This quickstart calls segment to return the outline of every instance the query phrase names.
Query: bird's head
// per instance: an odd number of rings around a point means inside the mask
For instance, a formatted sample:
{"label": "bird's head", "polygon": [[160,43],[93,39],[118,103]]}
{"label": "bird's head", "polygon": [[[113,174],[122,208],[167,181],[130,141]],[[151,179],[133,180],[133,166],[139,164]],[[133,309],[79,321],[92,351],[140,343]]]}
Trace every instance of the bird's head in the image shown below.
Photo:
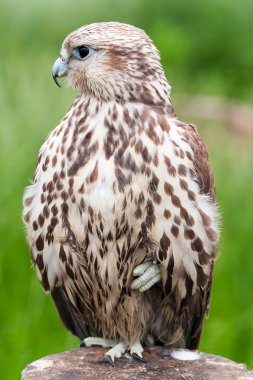
{"label": "bird's head", "polygon": [[127,101],[135,101],[147,104],[155,104],[169,102],[170,87],[166,79],[160,63],[160,58],[157,50],[150,39],[143,30],[127,24],[123,24],[115,22],[109,22],[107,23],[97,23],[84,26],[69,34],[63,42],[60,54],[53,67],[53,77],[56,83],[58,77],[66,76],[66,81],[68,86],[75,89],[79,93],[98,98],[103,101],[110,101],[112,100],[123,103]]}

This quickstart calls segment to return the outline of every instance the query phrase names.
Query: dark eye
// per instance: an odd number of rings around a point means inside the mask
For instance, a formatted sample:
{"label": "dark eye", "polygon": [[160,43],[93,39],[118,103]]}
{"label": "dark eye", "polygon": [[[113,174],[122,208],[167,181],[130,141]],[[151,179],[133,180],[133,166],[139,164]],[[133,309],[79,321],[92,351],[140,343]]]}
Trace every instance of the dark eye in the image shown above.
{"label": "dark eye", "polygon": [[86,46],[80,46],[79,48],[78,46],[78,50],[80,57],[80,58],[84,58],[89,55],[90,49]]}
{"label": "dark eye", "polygon": [[93,54],[93,49],[84,45],[74,48],[73,53],[72,51],[72,56],[77,59],[82,60],[83,60],[87,57],[88,57]]}

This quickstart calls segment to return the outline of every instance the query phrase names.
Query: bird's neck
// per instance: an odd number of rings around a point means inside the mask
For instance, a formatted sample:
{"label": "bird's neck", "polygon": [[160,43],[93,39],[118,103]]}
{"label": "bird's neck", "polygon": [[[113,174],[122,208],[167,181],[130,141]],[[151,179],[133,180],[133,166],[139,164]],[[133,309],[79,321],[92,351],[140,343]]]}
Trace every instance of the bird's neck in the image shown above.
{"label": "bird's neck", "polygon": [[99,97],[96,93],[92,94],[88,93],[82,94],[78,98],[85,104],[93,104],[97,107],[105,109],[112,104],[114,104],[118,107],[127,107],[132,104],[137,104],[150,107],[156,110],[160,113],[166,113],[175,116],[174,110],[171,101],[170,96],[171,88],[167,81],[165,77],[161,79],[152,78],[144,83],[137,84],[136,86],[131,85],[126,91],[117,93],[111,92],[111,97],[101,97],[101,92]]}

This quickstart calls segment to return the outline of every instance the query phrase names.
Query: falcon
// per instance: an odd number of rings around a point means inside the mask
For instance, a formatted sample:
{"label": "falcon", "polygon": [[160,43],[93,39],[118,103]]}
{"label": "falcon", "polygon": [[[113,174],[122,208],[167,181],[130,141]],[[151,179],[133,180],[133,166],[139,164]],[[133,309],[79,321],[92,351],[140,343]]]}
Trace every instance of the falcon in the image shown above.
{"label": "falcon", "polygon": [[40,150],[32,184],[25,189],[23,215],[34,267],[45,291],[51,294],[64,325],[87,346],[97,344],[108,348],[104,358],[113,365],[115,359],[129,352],[133,358],[145,361],[142,355],[144,346],[158,344],[193,349],[198,348],[204,317],[209,307],[215,249],[219,237],[218,218],[213,176],[206,148],[195,127],[178,120],[170,100],[171,88],[166,79],[157,49],[144,31],[131,25],[110,22],[86,25],[69,34],[63,42],[59,57],[53,67],[53,78],[59,86],[59,77],[66,77],[66,84],[77,92],[78,96],[58,126],[49,134]]}

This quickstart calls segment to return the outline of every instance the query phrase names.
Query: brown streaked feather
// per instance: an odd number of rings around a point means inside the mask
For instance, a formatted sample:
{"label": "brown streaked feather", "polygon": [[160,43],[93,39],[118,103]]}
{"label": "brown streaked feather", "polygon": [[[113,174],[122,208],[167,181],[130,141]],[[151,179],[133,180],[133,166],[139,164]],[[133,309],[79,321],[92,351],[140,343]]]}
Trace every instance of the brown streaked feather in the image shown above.
{"label": "brown streaked feather", "polygon": [[[213,172],[209,160],[209,156],[205,145],[201,137],[198,133],[195,125],[183,123],[179,123],[180,128],[184,129],[184,135],[186,140],[189,144],[193,152],[193,158],[190,154],[188,158],[192,159],[194,167],[196,179],[201,193],[210,196],[211,200],[215,203],[216,199],[215,189]],[[185,334],[185,344],[187,349],[196,349],[198,348],[202,332],[204,315],[209,312],[210,299],[211,293],[213,273],[215,253],[215,246],[212,260],[210,273],[205,285],[200,294],[201,301],[200,314],[194,315],[186,329]]]}
{"label": "brown streaked feather", "polygon": [[193,161],[195,172],[196,178],[198,182],[201,193],[211,196],[212,200],[215,201],[215,191],[214,178],[213,174],[209,160],[209,156],[205,145],[200,135],[198,134],[196,125],[191,124],[181,123],[180,127],[184,129],[184,133],[186,141],[187,141],[192,149],[194,155],[193,157]]}
{"label": "brown streaked feather", "polygon": [[211,292],[213,276],[214,258],[212,261],[212,266],[210,274],[208,280],[207,285],[203,292],[202,297],[201,311],[200,315],[196,315],[192,320],[190,325],[185,335],[186,339],[185,337],[186,348],[194,350],[198,348],[200,341],[203,327],[203,323],[205,315],[208,314],[209,310]]}
{"label": "brown streaked feather", "polygon": [[84,338],[89,336],[89,330],[88,326],[78,319],[76,314],[73,309],[73,307],[64,294],[63,289],[59,287],[55,287],[51,292],[51,295],[53,299],[61,319],[66,328],[74,335],[78,337],[79,339],[83,340]]}

